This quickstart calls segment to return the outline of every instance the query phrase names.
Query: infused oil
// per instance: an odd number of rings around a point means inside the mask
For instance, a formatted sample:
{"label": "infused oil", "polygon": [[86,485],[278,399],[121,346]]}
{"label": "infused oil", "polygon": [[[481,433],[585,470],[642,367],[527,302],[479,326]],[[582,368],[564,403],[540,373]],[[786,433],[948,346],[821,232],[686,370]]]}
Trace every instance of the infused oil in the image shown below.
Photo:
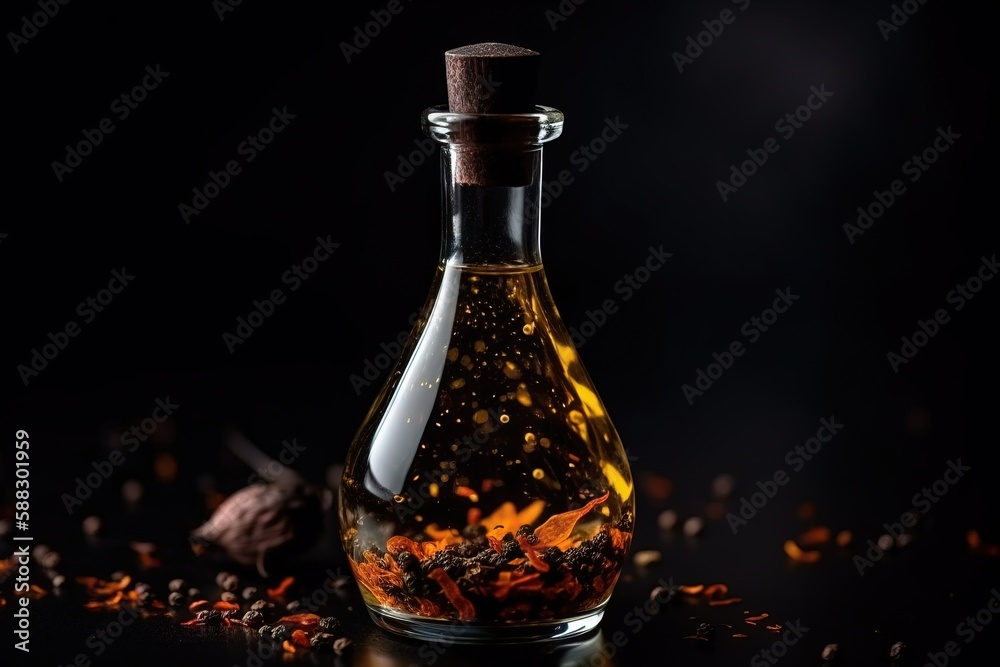
{"label": "infused oil", "polygon": [[[433,109],[425,113],[425,128],[442,144],[445,202],[442,253],[426,304],[397,361],[351,445],[341,488],[340,515],[343,544],[369,610],[379,624],[395,632],[422,637],[448,635],[452,641],[528,641],[570,636],[594,628],[618,578],[631,540],[634,506],[633,482],[623,447],[550,296],[538,246],[541,143],[558,135],[563,118],[557,111],[541,106],[524,113],[505,112],[505,100],[473,94],[478,113]],[[450,78],[494,66],[515,74],[537,60],[537,54],[506,45],[486,44],[458,50],[449,65]]]}

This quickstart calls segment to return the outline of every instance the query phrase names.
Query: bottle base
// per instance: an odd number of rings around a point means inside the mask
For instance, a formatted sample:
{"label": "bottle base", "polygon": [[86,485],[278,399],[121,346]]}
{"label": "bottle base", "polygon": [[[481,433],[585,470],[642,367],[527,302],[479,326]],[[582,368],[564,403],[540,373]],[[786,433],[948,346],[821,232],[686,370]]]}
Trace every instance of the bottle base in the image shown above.
{"label": "bottle base", "polygon": [[604,615],[604,604],[600,607],[577,616],[560,619],[508,625],[480,625],[472,622],[435,620],[400,614],[381,608],[368,607],[369,614],[378,626],[395,634],[425,641],[438,641],[450,644],[510,644],[537,643],[567,639],[588,633],[598,626]]}

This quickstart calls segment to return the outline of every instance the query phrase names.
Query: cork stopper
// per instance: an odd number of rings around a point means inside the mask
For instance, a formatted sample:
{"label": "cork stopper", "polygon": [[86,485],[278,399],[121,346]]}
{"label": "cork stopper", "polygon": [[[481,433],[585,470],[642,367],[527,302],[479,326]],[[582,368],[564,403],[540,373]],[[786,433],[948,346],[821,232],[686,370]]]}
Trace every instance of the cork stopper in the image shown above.
{"label": "cork stopper", "polygon": [[[481,43],[449,50],[445,54],[449,109],[452,113],[471,114],[521,114],[534,112],[540,59],[540,53],[525,48],[499,43]],[[498,187],[511,187],[527,185],[531,178],[531,162],[523,154],[523,148],[505,147],[501,145],[477,144],[475,140],[455,148],[454,176],[458,184]]]}
{"label": "cork stopper", "polygon": [[445,53],[449,107],[451,112],[471,114],[504,114],[531,113],[534,109],[540,58],[540,53],[524,48],[500,43],[481,43],[450,50]]}

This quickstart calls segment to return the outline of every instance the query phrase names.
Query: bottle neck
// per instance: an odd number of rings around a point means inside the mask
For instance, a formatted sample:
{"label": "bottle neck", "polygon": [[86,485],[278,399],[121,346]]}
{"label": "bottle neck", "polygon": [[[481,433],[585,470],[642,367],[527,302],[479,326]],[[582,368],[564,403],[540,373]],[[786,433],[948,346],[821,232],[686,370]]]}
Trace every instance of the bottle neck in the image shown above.
{"label": "bottle neck", "polygon": [[[477,155],[470,156],[467,148],[443,143],[441,150],[443,188],[442,192],[443,224],[441,264],[454,266],[536,266],[541,264],[540,241],[540,211],[542,147],[538,145],[499,155],[494,150],[476,147]],[[466,182],[471,159],[484,165],[484,169],[497,164],[504,165],[503,174],[485,179],[491,185],[471,184]]]}

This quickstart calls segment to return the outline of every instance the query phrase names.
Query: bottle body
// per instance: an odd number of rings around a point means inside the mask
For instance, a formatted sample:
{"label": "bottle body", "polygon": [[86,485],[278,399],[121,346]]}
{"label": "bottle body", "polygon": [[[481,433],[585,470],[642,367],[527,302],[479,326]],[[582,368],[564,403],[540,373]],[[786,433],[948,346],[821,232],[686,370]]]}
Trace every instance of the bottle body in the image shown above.
{"label": "bottle body", "polygon": [[[447,633],[453,641],[528,640],[574,635],[596,625],[621,570],[632,537],[634,490],[625,452],[551,298],[537,248],[537,209],[529,219],[501,211],[492,223],[489,202],[504,198],[530,204],[540,180],[540,158],[524,194],[511,194],[510,188],[464,191],[447,197],[445,241],[429,298],[390,375],[352,443],[341,488],[340,515],[343,544],[369,610],[380,626],[423,638]],[[507,247],[507,257],[498,257],[493,249]],[[504,238],[483,244],[492,233]]]}

